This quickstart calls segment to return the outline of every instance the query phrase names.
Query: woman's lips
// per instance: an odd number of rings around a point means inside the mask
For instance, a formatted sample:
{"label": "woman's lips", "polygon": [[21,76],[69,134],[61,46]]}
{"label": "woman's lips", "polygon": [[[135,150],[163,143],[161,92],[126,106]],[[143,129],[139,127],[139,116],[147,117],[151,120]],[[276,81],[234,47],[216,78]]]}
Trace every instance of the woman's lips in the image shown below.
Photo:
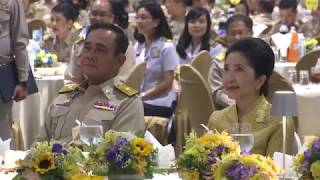
{"label": "woman's lips", "polygon": [[226,86],[226,90],[230,91],[235,90],[239,88],[239,86]]}

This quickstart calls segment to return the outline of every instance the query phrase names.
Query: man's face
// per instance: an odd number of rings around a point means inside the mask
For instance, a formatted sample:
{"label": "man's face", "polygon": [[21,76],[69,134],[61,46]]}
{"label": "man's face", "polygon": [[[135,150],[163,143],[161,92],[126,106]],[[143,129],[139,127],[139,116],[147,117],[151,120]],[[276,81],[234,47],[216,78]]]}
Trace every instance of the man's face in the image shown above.
{"label": "man's face", "polygon": [[177,12],[178,12],[180,11],[176,11],[182,6],[181,3],[183,3],[179,0],[166,0],[165,3],[165,5],[167,9],[169,14],[173,16],[175,16]]}
{"label": "man's face", "polygon": [[230,43],[234,43],[236,41],[246,37],[251,37],[252,35],[252,30],[246,26],[244,22],[242,21],[236,21],[232,23],[231,23],[228,28],[227,36],[229,44]]}
{"label": "man's face", "polygon": [[116,44],[115,40],[116,34],[109,30],[101,29],[97,29],[90,32],[85,41],[84,46],[80,55],[80,67],[82,72],[87,76],[89,81],[95,84],[99,84],[114,77],[118,72],[119,68],[121,67],[125,60],[125,54],[116,54]]}
{"label": "man's face", "polygon": [[296,20],[296,11],[294,11],[294,10],[290,8],[291,9],[281,9],[279,10],[280,16],[280,20],[284,23],[288,25],[289,27],[294,25]]}
{"label": "man's face", "polygon": [[113,17],[114,19],[112,12],[112,8],[110,4],[107,0],[95,0],[92,5],[89,12],[89,18],[90,24],[101,23],[113,23]]}

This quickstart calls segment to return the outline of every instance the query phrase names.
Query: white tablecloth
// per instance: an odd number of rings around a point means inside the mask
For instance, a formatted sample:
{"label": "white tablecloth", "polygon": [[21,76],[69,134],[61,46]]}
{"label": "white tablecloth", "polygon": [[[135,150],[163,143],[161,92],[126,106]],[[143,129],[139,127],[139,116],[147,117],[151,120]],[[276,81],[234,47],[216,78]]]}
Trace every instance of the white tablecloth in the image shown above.
{"label": "white tablecloth", "polygon": [[40,93],[38,93],[28,96],[26,100],[13,104],[13,120],[19,122],[21,127],[24,144],[24,149],[28,149],[35,139],[35,138],[39,131],[41,124],[43,124],[45,116],[48,106],[57,95],[59,90],[63,85],[63,76],[48,76],[46,77],[44,76],[39,79],[35,79]]}
{"label": "white tablecloth", "polygon": [[294,69],[295,69],[296,63],[282,62],[276,62],[275,65],[274,70],[284,77],[288,80],[289,80],[289,70]]}
{"label": "white tablecloth", "polygon": [[320,102],[320,84],[311,84],[306,86],[300,85],[294,85],[294,89],[296,93],[297,97],[298,105],[299,128],[298,131],[299,137],[303,139],[304,136],[309,135],[320,135]]}

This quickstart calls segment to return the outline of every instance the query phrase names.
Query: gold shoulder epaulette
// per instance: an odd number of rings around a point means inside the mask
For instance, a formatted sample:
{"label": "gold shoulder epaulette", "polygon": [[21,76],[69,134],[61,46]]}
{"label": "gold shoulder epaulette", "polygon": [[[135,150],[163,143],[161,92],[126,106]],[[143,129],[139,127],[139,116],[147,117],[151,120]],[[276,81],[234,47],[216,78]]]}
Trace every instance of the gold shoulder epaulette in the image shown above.
{"label": "gold shoulder epaulette", "polygon": [[74,22],[73,25],[73,27],[77,30],[81,29],[82,27],[82,25],[78,22]]}
{"label": "gold shoulder epaulette", "polygon": [[130,87],[127,85],[123,83],[122,83],[115,85],[115,87],[116,89],[130,97],[135,95],[138,94],[138,91],[135,89],[131,87]]}
{"label": "gold shoulder epaulette", "polygon": [[228,47],[229,44],[225,36],[219,36],[215,38],[215,42],[216,42],[224,47]]}
{"label": "gold shoulder epaulette", "polygon": [[53,40],[53,39],[52,35],[46,34],[45,34],[43,38],[44,41],[47,42]]}
{"label": "gold shoulder epaulette", "polygon": [[62,94],[71,92],[75,90],[79,87],[79,84],[66,84],[59,90],[59,94]]}
{"label": "gold shoulder epaulette", "polygon": [[224,52],[220,52],[216,57],[217,60],[219,61],[223,61],[225,57],[225,52],[223,51]]}
{"label": "gold shoulder epaulette", "polygon": [[77,40],[74,41],[74,44],[77,44],[85,40],[83,38],[79,36]]}

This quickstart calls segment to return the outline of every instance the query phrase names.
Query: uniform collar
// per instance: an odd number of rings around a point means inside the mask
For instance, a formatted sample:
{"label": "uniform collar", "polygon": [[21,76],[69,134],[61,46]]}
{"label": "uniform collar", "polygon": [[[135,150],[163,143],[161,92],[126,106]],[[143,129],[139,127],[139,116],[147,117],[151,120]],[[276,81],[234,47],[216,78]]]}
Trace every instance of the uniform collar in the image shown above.
{"label": "uniform collar", "polygon": [[[241,120],[246,121],[259,123],[263,123],[267,120],[270,119],[270,112],[271,106],[268,102],[263,95],[260,95],[256,100],[251,106],[250,110],[246,113],[245,113],[241,119]],[[238,120],[237,110],[236,108],[236,104],[232,104],[227,110],[227,111],[226,115],[229,120],[233,121]]]}
{"label": "uniform collar", "polygon": [[195,55],[197,55],[200,51],[201,43],[197,45],[193,53],[192,50],[192,43],[190,43],[188,47],[185,49],[187,50],[185,50],[188,57],[189,58],[191,59],[195,57]]}
{"label": "uniform collar", "polygon": [[[114,89],[115,83],[118,82],[118,81],[114,79],[116,78],[112,78],[112,79],[106,81],[96,86],[96,87],[100,89],[103,94],[109,99],[110,97],[111,94],[112,96]],[[88,79],[85,79],[85,80],[81,82],[79,86],[79,90],[84,93],[88,88],[89,87],[88,83]]]}
{"label": "uniform collar", "polygon": [[[75,30],[71,29],[66,37],[63,42],[60,42],[60,44],[66,44],[67,46],[71,46],[73,43],[73,35],[74,31]],[[58,42],[57,43],[58,39],[57,41],[57,36],[54,36],[53,43],[53,44],[57,44]]]}
{"label": "uniform collar", "polygon": [[114,90],[115,82],[114,78],[111,79],[106,81],[100,84],[99,86],[104,95],[109,99],[110,99],[110,95],[112,95]]}

